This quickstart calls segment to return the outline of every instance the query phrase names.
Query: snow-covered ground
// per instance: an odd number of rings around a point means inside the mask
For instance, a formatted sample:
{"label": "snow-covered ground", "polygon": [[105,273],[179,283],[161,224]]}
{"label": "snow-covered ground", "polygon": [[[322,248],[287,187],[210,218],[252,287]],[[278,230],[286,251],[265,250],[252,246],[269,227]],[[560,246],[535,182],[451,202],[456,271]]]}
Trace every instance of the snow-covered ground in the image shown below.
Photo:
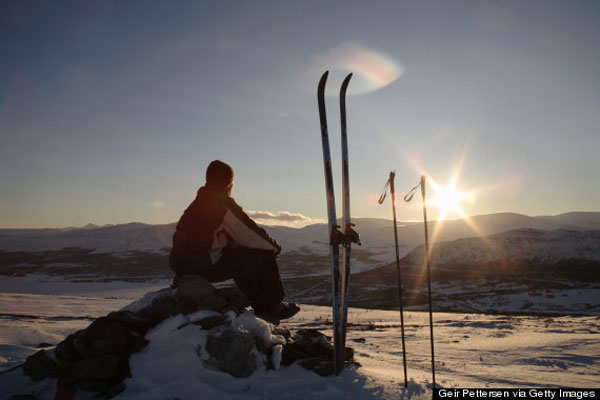
{"label": "snow-covered ground", "polygon": [[[6,276],[0,278],[0,293],[54,294],[58,295],[113,298],[123,300],[133,300],[158,287],[165,287],[171,284],[172,279],[150,279],[138,282],[124,281],[114,280],[109,283],[101,282],[89,278],[54,276],[42,274],[32,274],[25,276]],[[0,307],[0,312],[5,313]]]}
{"label": "snow-covered ground", "polygon": [[[316,399],[431,398],[431,369],[428,315],[423,312],[406,312],[405,317],[409,388],[403,389],[402,354],[398,311],[349,309],[348,345],[355,349],[355,359],[362,367],[347,367],[340,376],[323,378],[296,365],[275,370],[260,369],[248,378],[238,379],[221,372],[203,367],[197,348],[205,339],[196,326],[177,330],[177,316],[165,321],[147,333],[150,344],[130,359],[133,377],[125,381],[127,389],[116,398],[133,399],[197,398],[199,393],[208,398],[231,399]],[[448,387],[597,387],[600,383],[600,316],[552,317],[435,313],[434,318],[437,385]],[[8,370],[41,348],[52,348],[68,334],[85,327],[91,322],[90,317],[98,317],[127,305],[146,291],[164,287],[166,282],[157,282],[154,286],[146,284],[73,283],[56,286],[53,294],[51,282],[44,290],[20,290],[14,280],[11,285],[4,277],[0,282],[0,371],[0,399],[18,393],[35,393],[41,399],[52,399],[55,381],[47,380],[35,383],[21,374],[20,370]],[[292,329],[312,327],[331,335],[331,310],[327,307],[304,305],[301,312],[285,324]]]}

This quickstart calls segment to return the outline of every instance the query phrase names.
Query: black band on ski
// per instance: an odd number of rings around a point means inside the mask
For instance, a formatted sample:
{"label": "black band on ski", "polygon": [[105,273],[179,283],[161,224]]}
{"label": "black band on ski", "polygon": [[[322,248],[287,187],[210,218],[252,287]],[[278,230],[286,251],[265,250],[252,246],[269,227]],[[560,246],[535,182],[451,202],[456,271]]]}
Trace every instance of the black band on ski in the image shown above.
{"label": "black band on ski", "polygon": [[349,247],[351,243],[354,243],[358,245],[362,245],[360,238],[358,233],[351,227],[356,225],[354,224],[350,224],[347,228],[345,233],[344,235],[346,240],[346,244],[342,244],[346,247]]}
{"label": "black band on ski", "polygon": [[355,225],[353,224],[349,224],[352,226],[348,226],[345,233],[343,233],[338,229],[340,228],[337,224],[332,231],[330,239],[330,244],[335,245],[339,245],[343,246],[347,248],[353,243],[358,244],[356,245],[361,245],[359,234],[350,227]]}

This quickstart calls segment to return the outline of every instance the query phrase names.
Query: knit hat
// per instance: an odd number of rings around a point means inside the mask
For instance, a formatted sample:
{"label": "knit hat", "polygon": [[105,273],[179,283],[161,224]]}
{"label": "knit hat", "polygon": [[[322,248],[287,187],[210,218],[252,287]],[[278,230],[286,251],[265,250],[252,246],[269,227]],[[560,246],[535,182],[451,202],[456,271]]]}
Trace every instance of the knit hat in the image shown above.
{"label": "knit hat", "polygon": [[212,186],[223,188],[226,188],[232,184],[234,179],[234,172],[233,168],[229,165],[219,160],[213,160],[209,165],[206,171],[206,183]]}

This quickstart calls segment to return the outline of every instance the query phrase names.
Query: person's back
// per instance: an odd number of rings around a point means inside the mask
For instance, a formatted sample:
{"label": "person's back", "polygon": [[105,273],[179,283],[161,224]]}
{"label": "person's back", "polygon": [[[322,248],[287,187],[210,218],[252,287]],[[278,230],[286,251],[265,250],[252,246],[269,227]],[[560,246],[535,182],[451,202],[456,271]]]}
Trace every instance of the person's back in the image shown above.
{"label": "person's back", "polygon": [[194,257],[200,257],[202,253],[208,250],[212,247],[214,239],[214,233],[221,224],[226,211],[221,199],[222,195],[219,191],[209,186],[203,186],[198,191],[195,199],[184,212],[176,227],[176,231],[173,237],[173,250],[177,253],[183,256]]}
{"label": "person's back", "polygon": [[282,247],[252,220],[230,196],[233,186],[233,168],[217,159],[209,165],[206,175],[206,185],[200,188],[195,199],[188,207],[178,222],[174,236],[170,259],[170,264],[176,275],[174,282],[175,286],[183,274],[197,274],[212,282],[233,279],[251,302],[256,313],[271,316],[273,320],[286,318],[296,313],[300,309],[295,305],[282,302],[284,292],[276,259]]}

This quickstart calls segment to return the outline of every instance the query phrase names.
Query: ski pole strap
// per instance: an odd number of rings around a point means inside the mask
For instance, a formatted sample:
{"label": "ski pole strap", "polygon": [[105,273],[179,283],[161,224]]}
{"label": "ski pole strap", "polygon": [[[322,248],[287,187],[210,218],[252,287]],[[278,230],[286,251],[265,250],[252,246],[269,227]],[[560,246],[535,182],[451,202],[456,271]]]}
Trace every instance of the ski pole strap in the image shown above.
{"label": "ski pole strap", "polygon": [[420,183],[413,187],[404,197],[404,201],[406,202],[410,202],[412,199],[415,193],[416,189],[420,187],[421,185],[421,181]]}
{"label": "ski pole strap", "polygon": [[386,197],[387,193],[387,189],[389,185],[390,182],[389,179],[388,179],[384,187],[379,199],[378,200],[378,204],[382,205]]}
{"label": "ski pole strap", "polygon": [[378,203],[381,204],[383,203],[386,197],[387,193],[387,189],[388,187],[391,183],[395,176],[395,171],[391,171],[390,174],[390,175],[384,187],[381,195],[379,199],[378,198]]}

